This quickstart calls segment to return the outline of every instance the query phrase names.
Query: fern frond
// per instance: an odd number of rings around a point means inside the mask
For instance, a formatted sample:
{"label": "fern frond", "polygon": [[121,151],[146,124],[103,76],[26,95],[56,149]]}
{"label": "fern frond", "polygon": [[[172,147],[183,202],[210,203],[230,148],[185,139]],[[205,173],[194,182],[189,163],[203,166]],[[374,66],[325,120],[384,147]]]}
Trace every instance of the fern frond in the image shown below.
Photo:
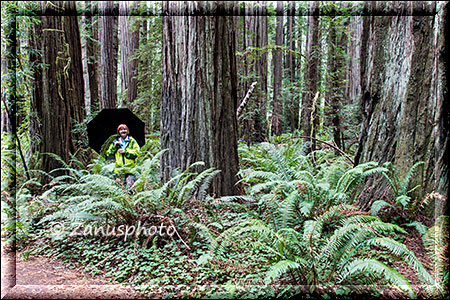
{"label": "fern frond", "polygon": [[269,270],[266,273],[265,281],[267,285],[272,279],[276,279],[289,272],[305,269],[309,268],[308,263],[306,260],[300,257],[295,257],[295,261],[293,260],[282,260],[271,266]]}
{"label": "fern frond", "polygon": [[277,174],[273,172],[263,171],[259,171],[255,170],[247,169],[245,175],[246,180],[248,183],[251,179],[266,180],[282,180],[282,178]]}
{"label": "fern frond", "polygon": [[375,259],[357,259],[348,264],[341,274],[338,277],[338,283],[342,283],[349,282],[351,278],[359,275],[368,276],[377,276],[385,279],[392,284],[408,294],[408,296],[412,298],[417,298],[413,290],[409,281],[401,274],[394,269],[389,267],[383,263]]}
{"label": "fern frond", "polygon": [[393,205],[383,200],[377,200],[373,202],[371,208],[371,214],[372,216],[376,216],[380,210],[381,211],[383,208],[388,207],[394,207]]}
{"label": "fern frond", "polygon": [[156,190],[151,190],[139,192],[134,195],[134,204],[138,205],[138,204],[143,206],[146,207],[151,206],[153,210],[159,209],[162,196],[162,189],[154,189]]}
{"label": "fern frond", "polygon": [[411,197],[410,197],[405,194],[400,194],[402,195],[397,196],[395,201],[396,203],[401,205],[403,209],[406,209],[409,204],[411,200]]}
{"label": "fern frond", "polygon": [[364,178],[373,174],[387,172],[388,170],[384,167],[379,167],[377,162],[367,162],[354,167],[345,172],[343,176],[338,180],[336,187],[336,192],[348,193],[352,191],[362,180]]}
{"label": "fern frond", "polygon": [[348,224],[337,229],[334,233],[327,241],[324,247],[321,248],[321,252],[318,260],[325,262],[329,261],[334,263],[334,265],[345,265],[350,258],[355,252],[356,248],[366,241],[369,237],[373,237],[376,233],[371,226],[364,224]]}
{"label": "fern frond", "polygon": [[205,225],[201,223],[197,222],[192,222],[188,225],[190,226],[196,229],[197,229],[196,234],[200,236],[208,243],[210,248],[214,249],[219,246],[216,243],[217,236]]}
{"label": "fern frond", "polygon": [[270,228],[268,225],[261,221],[256,219],[248,219],[226,230],[217,237],[216,241],[212,245],[210,249],[213,254],[218,254],[224,251],[228,246],[234,242],[238,241],[242,241],[246,237],[255,239],[259,241],[264,245],[266,245],[268,250],[272,250],[274,252],[279,256],[283,256],[278,250],[278,244],[283,241],[283,238]]}
{"label": "fern frond", "polygon": [[426,283],[431,285],[435,284],[435,281],[412,251],[408,249],[405,245],[398,242],[390,238],[386,238],[380,237],[382,238],[375,238],[367,240],[367,244],[372,245],[383,247],[387,249],[392,253],[397,256],[403,258],[407,262],[409,267],[411,267],[415,270],[418,277]]}
{"label": "fern frond", "polygon": [[277,220],[276,224],[277,224],[276,228],[292,228],[298,224],[298,216],[296,211],[297,205],[300,199],[298,191],[295,190],[288,195],[285,200],[282,201],[277,212]]}
{"label": "fern frond", "polygon": [[285,181],[281,180],[270,180],[270,181],[259,183],[251,187],[248,191],[249,194],[251,195],[255,195],[261,192],[267,191],[271,191],[274,187],[280,187],[280,185],[285,184]]}
{"label": "fern frond", "polygon": [[399,188],[399,192],[401,195],[405,195],[407,194],[407,190],[411,180],[415,174],[417,169],[419,166],[424,164],[424,162],[422,161],[418,161],[420,162],[415,163],[409,170],[407,174],[405,176],[403,180],[400,184]]}
{"label": "fern frond", "polygon": [[65,168],[70,168],[70,166],[58,155],[54,153],[48,152],[44,152],[40,154],[49,156],[58,162]]}
{"label": "fern frond", "polygon": [[201,201],[205,200],[207,192],[207,189],[210,187],[211,183],[215,176],[216,176],[222,171],[220,170],[215,170],[211,172],[204,178],[202,183],[198,189],[198,199]]}
{"label": "fern frond", "polygon": [[183,186],[179,192],[177,203],[178,207],[179,206],[185,201],[192,196],[195,191],[202,181],[210,175],[210,173],[214,172],[214,168],[210,168],[206,170],[195,176],[195,178],[191,180],[186,184]]}

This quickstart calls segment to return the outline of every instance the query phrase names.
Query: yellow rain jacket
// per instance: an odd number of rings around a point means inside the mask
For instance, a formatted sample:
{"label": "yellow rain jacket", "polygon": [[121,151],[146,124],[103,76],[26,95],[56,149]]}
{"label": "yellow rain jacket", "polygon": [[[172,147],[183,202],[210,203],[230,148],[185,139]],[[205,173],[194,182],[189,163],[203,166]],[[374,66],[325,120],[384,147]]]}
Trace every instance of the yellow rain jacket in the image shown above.
{"label": "yellow rain jacket", "polygon": [[[125,174],[132,173],[131,169],[136,166],[136,159],[140,153],[140,147],[137,142],[133,137],[127,136],[124,141],[121,137],[116,138],[110,145],[106,152],[106,156],[114,156],[116,165],[115,166],[114,173],[119,174]],[[122,147],[125,151],[123,154],[119,153],[118,150]],[[120,146],[113,145],[118,141],[120,144]]]}

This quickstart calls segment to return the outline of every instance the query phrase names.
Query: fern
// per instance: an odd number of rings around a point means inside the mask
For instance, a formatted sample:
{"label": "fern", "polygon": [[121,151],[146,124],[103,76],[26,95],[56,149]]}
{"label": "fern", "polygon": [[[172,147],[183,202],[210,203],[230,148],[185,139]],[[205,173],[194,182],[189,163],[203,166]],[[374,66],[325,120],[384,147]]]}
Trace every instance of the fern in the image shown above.
{"label": "fern", "polygon": [[308,266],[308,261],[305,260],[300,257],[296,256],[293,260],[282,260],[278,262],[271,266],[268,272],[266,272],[265,278],[265,282],[266,284],[270,283],[271,280],[278,278],[287,273],[295,272],[299,271],[303,273],[301,270],[306,269],[310,266]]}
{"label": "fern", "polygon": [[349,279],[353,278],[357,275],[372,276],[376,276],[384,279],[393,284],[401,290],[407,293],[410,298],[417,298],[413,290],[409,281],[395,269],[391,268],[379,261],[374,259],[357,259],[348,264],[342,273],[339,275],[337,283],[343,283],[348,282]]}
{"label": "fern", "polygon": [[372,216],[376,216],[383,208],[388,207],[395,207],[390,203],[389,203],[383,200],[377,200],[373,202],[371,208],[371,212]]}
{"label": "fern", "polygon": [[344,173],[338,181],[336,185],[336,192],[339,192],[347,194],[352,192],[364,178],[377,173],[382,173],[387,171],[387,169],[383,167],[379,167],[376,162],[366,162],[368,163],[361,164],[351,169]]}
{"label": "fern", "polygon": [[198,189],[198,199],[199,201],[203,201],[205,200],[207,195],[207,191],[211,184],[213,179],[222,171],[220,170],[214,170],[214,169],[210,171],[212,172],[207,173],[200,186]]}
{"label": "fern", "polygon": [[405,178],[401,179],[399,173],[392,163],[388,162],[385,163],[384,166],[386,170],[382,172],[392,189],[396,198],[396,206],[406,209],[410,207],[411,197],[408,195],[416,189],[420,187],[420,185],[418,185],[413,188],[409,190],[408,189],[411,181],[417,171],[417,168],[425,162],[419,161],[412,166],[404,177]]}
{"label": "fern", "polygon": [[[409,281],[396,270],[376,258],[378,249],[369,247],[374,246],[383,248],[392,258],[404,260],[424,281],[432,283],[432,278],[412,252],[402,244],[387,236],[396,233],[402,233],[406,231],[395,224],[385,223],[373,216],[357,214],[357,207],[345,205],[333,206],[315,220],[309,220],[303,223],[303,231],[299,232],[286,226],[273,227],[259,220],[254,219],[246,220],[222,232],[215,240],[210,249],[212,254],[221,257],[235,244],[244,243],[249,247],[263,248],[275,255],[277,259],[272,264],[269,260],[265,263],[271,265],[266,275],[266,281],[289,274],[302,284],[315,285],[334,284],[358,281],[362,284],[371,284],[375,281],[384,280],[389,282],[394,286],[405,292],[411,297],[415,297]],[[287,217],[285,223],[273,222],[284,226],[289,224]],[[286,208],[290,202],[286,201]],[[330,228],[334,228],[330,233]]]}

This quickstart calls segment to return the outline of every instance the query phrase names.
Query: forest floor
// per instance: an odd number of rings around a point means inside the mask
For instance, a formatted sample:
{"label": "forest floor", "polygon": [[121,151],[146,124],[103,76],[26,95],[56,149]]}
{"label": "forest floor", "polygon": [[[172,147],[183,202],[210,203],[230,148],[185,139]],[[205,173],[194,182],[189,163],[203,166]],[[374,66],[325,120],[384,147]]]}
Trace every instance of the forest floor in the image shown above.
{"label": "forest floor", "polygon": [[[132,287],[112,283],[102,276],[93,276],[87,273],[80,268],[69,267],[65,263],[42,256],[30,256],[26,260],[21,252],[16,253],[6,250],[2,240],[1,262],[1,271],[2,275],[1,282],[2,289],[1,294],[2,299],[127,299],[142,298]],[[412,229],[408,229],[408,235],[405,241],[406,246],[415,253],[424,266],[431,267],[431,262],[426,253],[420,236],[416,230]],[[395,267],[409,280],[410,280],[417,295],[420,296],[422,293],[418,284],[418,279],[414,272],[401,263],[397,263]],[[398,292],[388,289],[383,289],[382,298],[389,299],[403,298]],[[16,254],[16,260],[13,258]]]}
{"label": "forest floor", "polygon": [[63,263],[43,256],[30,256],[25,260],[21,253],[15,253],[7,250],[2,240],[1,259],[1,298],[4,299],[133,299],[139,297],[132,288],[117,284],[113,284],[106,279],[100,276],[92,276],[80,269],[70,268]]}

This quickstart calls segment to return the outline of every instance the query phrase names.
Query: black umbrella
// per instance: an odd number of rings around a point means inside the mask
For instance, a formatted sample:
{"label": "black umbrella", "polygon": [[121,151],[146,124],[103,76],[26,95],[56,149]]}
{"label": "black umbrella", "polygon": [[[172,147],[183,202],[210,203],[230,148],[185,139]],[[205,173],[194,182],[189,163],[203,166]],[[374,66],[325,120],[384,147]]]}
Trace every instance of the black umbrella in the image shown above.
{"label": "black umbrella", "polygon": [[120,124],[124,124],[128,126],[130,132],[129,135],[136,139],[136,140],[141,147],[145,144],[145,123],[135,115],[127,108],[120,108],[118,109],[104,109],[92,120],[87,125],[87,129],[89,142],[89,146],[99,153],[101,153],[103,144],[113,135],[117,136],[117,128]]}

